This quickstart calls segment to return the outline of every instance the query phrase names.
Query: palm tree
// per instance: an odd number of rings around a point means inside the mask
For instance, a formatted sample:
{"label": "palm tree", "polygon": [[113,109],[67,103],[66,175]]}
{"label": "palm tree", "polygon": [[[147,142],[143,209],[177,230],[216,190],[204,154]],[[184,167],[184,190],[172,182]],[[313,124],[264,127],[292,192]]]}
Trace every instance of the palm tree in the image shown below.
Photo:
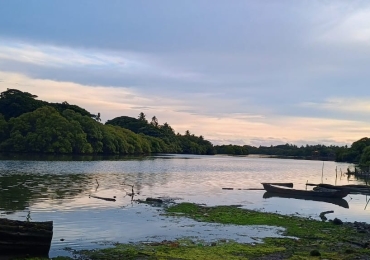
{"label": "palm tree", "polygon": [[155,115],[154,117],[153,115],[151,122],[151,123],[154,127],[158,127],[158,120]]}
{"label": "palm tree", "polygon": [[140,112],[138,119],[141,121],[148,121],[146,119],[146,115],[142,112]]}

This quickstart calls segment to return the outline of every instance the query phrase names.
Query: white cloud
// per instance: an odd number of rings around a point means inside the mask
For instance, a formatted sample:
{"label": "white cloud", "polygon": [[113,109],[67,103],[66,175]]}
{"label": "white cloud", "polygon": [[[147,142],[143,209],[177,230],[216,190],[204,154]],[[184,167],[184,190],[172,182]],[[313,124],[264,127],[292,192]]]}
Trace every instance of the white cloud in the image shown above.
{"label": "white cloud", "polygon": [[326,110],[336,111],[340,112],[359,113],[369,114],[370,112],[370,97],[357,98],[351,97],[343,98],[345,97],[331,97],[333,98],[328,98],[322,102],[305,102],[301,104],[299,106],[306,107],[315,109]]}
{"label": "white cloud", "polygon": [[[140,76],[160,77],[164,78],[190,80],[201,77],[201,75],[190,71],[186,71],[167,66],[161,63],[159,59],[151,55],[133,52],[100,50],[94,49],[73,48],[41,44],[34,44],[21,42],[16,40],[0,38],[0,62],[14,61],[20,63],[40,66],[48,68],[69,69],[82,68],[87,71],[91,70],[93,71],[97,69],[104,70],[110,74],[119,73]],[[27,73],[27,71],[15,71],[13,72]]]}
{"label": "white cloud", "polygon": [[147,96],[128,88],[124,88],[82,85],[69,82],[58,82],[50,80],[34,79],[20,74],[0,72],[0,90],[4,91],[8,88],[16,88],[39,96],[39,99],[51,102],[67,102],[78,105],[93,113],[100,112],[103,120],[111,119],[115,117],[125,115],[135,117],[142,111],[147,115],[148,119],[155,115],[161,123],[167,122],[178,132],[183,133],[187,130],[197,135],[202,135],[216,143],[229,143],[240,144],[242,139],[244,144],[250,144],[257,140],[264,140],[260,144],[268,145],[279,141],[293,143],[303,140],[309,143],[324,139],[333,140],[333,143],[350,143],[367,135],[370,131],[370,124],[366,122],[360,122],[348,120],[340,120],[317,118],[307,118],[278,116],[271,114],[221,114],[215,117],[204,114],[185,112],[189,110],[201,111],[203,104],[213,102],[205,99],[202,104],[196,104],[186,100],[164,98],[160,95],[154,96]]}
{"label": "white cloud", "polygon": [[353,9],[346,5],[334,8],[331,6],[328,8],[324,8],[320,15],[321,25],[317,26],[318,31],[315,39],[320,42],[336,46],[337,45],[344,45],[348,44],[353,45],[362,45],[369,46],[370,42],[370,8],[368,7],[357,8]]}

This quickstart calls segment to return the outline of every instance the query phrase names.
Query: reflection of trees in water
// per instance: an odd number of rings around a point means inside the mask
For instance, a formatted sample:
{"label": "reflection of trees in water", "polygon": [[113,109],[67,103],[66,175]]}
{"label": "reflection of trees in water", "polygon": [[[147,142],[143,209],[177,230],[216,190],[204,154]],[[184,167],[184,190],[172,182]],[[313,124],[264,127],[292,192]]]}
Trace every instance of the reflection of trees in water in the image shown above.
{"label": "reflection of trees in water", "polygon": [[52,200],[55,203],[62,204],[64,199],[72,199],[78,197],[79,195],[86,196],[92,192],[95,192],[97,186],[96,179],[99,183],[99,187],[98,191],[113,189],[131,192],[131,188],[122,184],[134,185],[134,189],[135,193],[140,193],[143,188],[166,184],[168,178],[168,174],[148,173],[138,172],[140,173],[117,173],[113,174],[105,173],[77,174],[8,174],[4,176],[0,176],[0,210],[12,212],[25,210],[30,205],[42,201]]}
{"label": "reflection of trees in water", "polygon": [[155,173],[139,172],[137,173],[120,173],[108,174],[104,173],[94,174],[89,175],[89,179],[98,180],[99,186],[99,190],[104,189],[115,189],[124,191],[131,192],[131,188],[130,185],[134,185],[135,193],[139,193],[146,187],[152,187],[160,185],[164,185],[168,182],[169,174],[167,173]]}
{"label": "reflection of trees in water", "polygon": [[146,156],[140,155],[95,155],[97,154],[89,155],[85,155],[63,154],[41,154],[25,153],[27,154],[19,153],[5,153],[1,152],[0,155],[0,160],[12,160],[35,161],[125,161],[136,160],[134,161],[148,159]]}
{"label": "reflection of trees in water", "polygon": [[26,209],[29,205],[41,200],[74,198],[80,194],[85,192],[90,189],[93,185],[89,176],[90,175],[77,174],[59,175],[45,174],[41,175],[37,174],[12,174],[10,175],[0,176],[0,209],[8,211],[17,211]]}

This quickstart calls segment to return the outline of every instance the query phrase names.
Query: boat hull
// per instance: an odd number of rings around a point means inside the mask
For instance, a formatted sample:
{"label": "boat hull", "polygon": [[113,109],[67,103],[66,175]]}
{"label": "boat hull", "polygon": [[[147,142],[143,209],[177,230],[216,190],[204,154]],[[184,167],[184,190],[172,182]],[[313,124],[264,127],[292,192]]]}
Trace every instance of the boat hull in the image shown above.
{"label": "boat hull", "polygon": [[21,255],[25,254],[35,256],[48,256],[51,244],[53,233],[53,221],[41,222],[35,222],[21,221],[5,219],[0,219],[0,255]]}
{"label": "boat hull", "polygon": [[289,199],[306,200],[311,201],[328,203],[336,205],[345,208],[349,208],[349,204],[348,203],[345,199],[341,198],[332,198],[320,197],[316,197],[300,195],[287,194],[281,193],[266,192],[262,195],[264,199],[275,198],[285,198]]}
{"label": "boat hull", "polygon": [[275,186],[268,183],[262,183],[263,186],[266,191],[269,192],[283,194],[297,195],[309,197],[315,197],[336,198],[342,198],[346,197],[349,193],[349,191],[345,190],[322,191],[304,190],[300,190],[285,188]]}

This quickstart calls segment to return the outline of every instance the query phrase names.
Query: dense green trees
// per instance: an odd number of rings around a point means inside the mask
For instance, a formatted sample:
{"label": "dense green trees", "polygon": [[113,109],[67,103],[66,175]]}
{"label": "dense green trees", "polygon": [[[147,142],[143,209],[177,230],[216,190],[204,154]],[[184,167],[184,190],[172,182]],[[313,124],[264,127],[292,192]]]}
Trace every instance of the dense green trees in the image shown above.
{"label": "dense green trees", "polygon": [[37,100],[37,96],[14,89],[8,89],[0,94],[0,152],[45,153],[70,154],[139,154],[152,153],[183,153],[214,154],[213,145],[202,137],[197,137],[189,134],[185,136],[177,135],[169,124],[159,125],[158,120],[154,115],[149,124],[143,111],[137,119],[124,116],[108,121],[105,125],[100,123],[100,113],[95,115],[75,105],[71,105],[66,102],[58,103],[53,103]]}
{"label": "dense green trees", "polygon": [[249,153],[249,151],[247,147],[246,146],[242,146],[234,145],[228,144],[230,145],[219,145],[215,146],[216,153],[219,154],[237,155],[248,155]]}
{"label": "dense green trees", "polygon": [[42,101],[36,100],[37,96],[31,94],[27,92],[23,92],[15,89],[7,89],[7,91],[2,92],[0,95],[0,114],[2,114],[6,120],[8,120],[13,117],[17,117],[25,113],[33,111],[47,104],[47,103]]}
{"label": "dense green trees", "polygon": [[368,146],[363,149],[363,152],[360,158],[359,164],[362,166],[370,166],[370,146]]}
{"label": "dense green trees", "polygon": [[196,136],[187,130],[184,135],[175,132],[173,128],[167,123],[159,124],[157,116],[152,116],[150,123],[142,111],[137,118],[125,116],[118,117],[107,121],[105,125],[100,122],[100,113],[95,115],[76,105],[71,105],[65,101],[61,103],[50,103],[36,99],[35,95],[15,89],[8,89],[0,94],[0,152],[45,153],[72,154],[133,154],[156,153],[227,154],[235,155],[260,154],[332,160],[361,163],[360,165],[370,166],[370,139],[366,137],[355,142],[349,147],[314,145],[298,146],[289,144],[265,147],[267,146],[254,147],[250,146],[224,145],[214,146],[202,136]]}
{"label": "dense green trees", "polygon": [[8,129],[8,125],[3,115],[1,113],[0,116],[0,145],[7,137]]}
{"label": "dense green trees", "polygon": [[129,130],[116,126],[108,125],[104,125],[88,117],[69,109],[64,110],[61,115],[55,108],[49,106],[45,106],[15,118],[11,118],[8,122],[0,115],[0,126],[2,126],[0,132],[1,141],[0,146],[0,151],[7,152],[25,152],[48,153],[60,153],[65,154],[69,153],[80,154],[100,153],[107,154],[140,154],[154,152],[167,152],[167,148],[163,141],[157,138],[136,134]]}
{"label": "dense green trees", "polygon": [[345,147],[339,149],[336,155],[336,160],[342,162],[351,162],[360,163],[360,165],[364,165],[369,166],[370,164],[370,149],[369,151],[370,143],[370,139],[366,137],[364,137],[359,140],[354,142],[349,148]]}
{"label": "dense green trees", "polygon": [[57,110],[51,107],[46,106],[38,109],[32,112],[25,113],[18,117],[10,119],[7,125],[7,133],[6,138],[0,145],[0,151],[19,152],[34,152],[57,153],[85,153],[92,152],[91,146],[86,139],[86,135],[77,121],[69,121],[59,114]]}
{"label": "dense green trees", "polygon": [[297,157],[311,159],[330,160],[334,160],[337,152],[342,147],[336,146],[314,145],[298,146],[291,144],[283,144],[285,145],[267,146],[261,146],[257,147],[249,146],[245,146],[251,154],[260,154],[282,156]]}
{"label": "dense green trees", "polygon": [[125,116],[118,117],[107,121],[105,125],[113,125],[128,129],[143,136],[151,143],[153,152],[182,153],[193,154],[214,154],[215,152],[213,145],[209,141],[205,140],[202,136],[198,137],[191,134],[188,130],[184,135],[176,134],[172,127],[167,123],[160,125],[157,118],[153,115],[152,121],[148,124],[144,113],[140,113],[138,119]]}
{"label": "dense green trees", "polygon": [[61,113],[63,110],[70,109],[81,114],[81,115],[85,115],[97,119],[95,120],[100,120],[100,113],[96,115],[90,113],[84,109],[75,105],[70,105],[65,101],[61,103],[49,103],[44,101],[36,100],[37,96],[32,94],[15,89],[8,89],[0,94],[0,114],[2,114],[6,120],[8,120],[13,117],[17,117],[25,113],[30,112],[47,105],[53,107]]}

